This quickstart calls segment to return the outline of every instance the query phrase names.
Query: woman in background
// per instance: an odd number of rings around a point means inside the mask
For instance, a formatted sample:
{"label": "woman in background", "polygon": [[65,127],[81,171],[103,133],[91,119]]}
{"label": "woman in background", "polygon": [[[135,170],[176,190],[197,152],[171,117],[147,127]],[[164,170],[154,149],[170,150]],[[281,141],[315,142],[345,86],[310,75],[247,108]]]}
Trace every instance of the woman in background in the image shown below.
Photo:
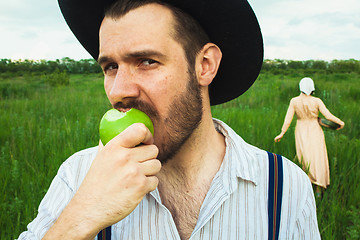
{"label": "woman in background", "polygon": [[312,183],[316,185],[316,196],[320,196],[321,192],[321,188],[326,188],[330,183],[329,166],[324,134],[318,120],[318,115],[319,111],[327,119],[340,125],[337,130],[344,127],[344,122],[330,113],[324,104],[321,99],[311,96],[315,92],[314,81],[310,78],[304,78],[299,82],[300,95],[291,99],[280,134],[273,140],[278,143],[282,138],[292,122],[293,116],[296,113],[297,121],[295,131],[296,153],[299,160],[303,165],[304,168],[309,170],[308,175]]}

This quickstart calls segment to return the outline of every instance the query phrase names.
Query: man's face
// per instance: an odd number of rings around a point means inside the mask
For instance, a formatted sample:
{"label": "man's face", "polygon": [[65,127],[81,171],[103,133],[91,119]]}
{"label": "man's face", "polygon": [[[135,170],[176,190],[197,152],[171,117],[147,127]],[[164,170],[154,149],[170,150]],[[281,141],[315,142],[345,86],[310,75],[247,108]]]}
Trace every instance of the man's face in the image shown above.
{"label": "man's face", "polygon": [[144,111],[153,121],[155,131],[154,135],[155,143],[160,149],[158,159],[165,163],[183,144],[200,122],[202,114],[202,107],[200,89],[193,68],[188,66],[182,46],[174,40],[171,33],[173,25],[171,12],[166,8],[157,4],[149,4],[131,11],[122,17],[115,20],[106,17],[102,23],[100,30],[100,47],[99,62],[104,71],[104,87],[110,103],[119,110],[125,111],[129,108],[134,107]]}

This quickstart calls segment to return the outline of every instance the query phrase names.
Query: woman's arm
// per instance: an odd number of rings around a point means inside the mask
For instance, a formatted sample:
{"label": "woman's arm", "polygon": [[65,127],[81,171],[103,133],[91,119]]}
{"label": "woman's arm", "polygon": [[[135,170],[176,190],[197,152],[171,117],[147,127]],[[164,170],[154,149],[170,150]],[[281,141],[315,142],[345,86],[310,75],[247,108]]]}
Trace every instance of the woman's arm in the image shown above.
{"label": "woman's arm", "polygon": [[331,113],[326,107],[322,100],[318,98],[318,104],[319,110],[323,116],[327,119],[336,123],[340,125],[339,129],[343,128],[345,124],[344,122],[332,114]]}
{"label": "woman's arm", "polygon": [[294,114],[295,113],[293,100],[291,100],[285,117],[283,125],[281,129],[281,133],[277,136],[274,139],[275,142],[279,142],[282,138],[288,129],[292,121]]}

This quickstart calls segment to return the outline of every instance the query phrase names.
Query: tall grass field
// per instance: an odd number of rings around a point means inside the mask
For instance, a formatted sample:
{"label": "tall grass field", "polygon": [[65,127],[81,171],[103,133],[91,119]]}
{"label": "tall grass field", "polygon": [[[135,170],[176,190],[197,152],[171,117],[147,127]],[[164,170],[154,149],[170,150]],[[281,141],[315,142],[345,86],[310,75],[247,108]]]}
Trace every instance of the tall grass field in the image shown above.
{"label": "tall grass field", "polygon": [[[103,89],[102,73],[93,73],[89,74],[70,74],[67,84],[49,84],[43,76],[35,74],[17,74],[0,75],[0,225],[0,239],[16,239],[22,231],[26,230],[26,225],[37,215],[37,207],[47,190],[61,163],[76,151],[97,145],[99,140],[98,127],[100,118],[110,107]],[[360,75],[356,73],[323,73],[307,75],[315,80],[316,90],[315,96],[320,97],[331,112],[346,123],[345,128],[339,131],[324,129],[329,159],[331,183],[322,198],[316,199],[318,223],[322,239],[360,239],[360,110],[359,106],[360,94]],[[267,73],[262,73],[250,90],[240,97],[223,105],[212,107],[214,117],[221,119],[228,124],[249,143],[266,150],[281,154],[291,160],[296,162],[294,132],[296,117],[280,143],[274,143],[273,139],[280,131],[290,99],[299,94],[298,84],[303,75],[296,73],[286,75]]]}

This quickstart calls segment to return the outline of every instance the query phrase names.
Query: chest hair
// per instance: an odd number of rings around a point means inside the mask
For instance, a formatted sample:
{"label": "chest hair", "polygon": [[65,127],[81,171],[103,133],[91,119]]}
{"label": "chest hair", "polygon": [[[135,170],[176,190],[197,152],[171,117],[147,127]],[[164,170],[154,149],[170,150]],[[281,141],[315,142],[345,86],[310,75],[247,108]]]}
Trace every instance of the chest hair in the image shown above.
{"label": "chest hair", "polygon": [[201,206],[207,193],[211,183],[201,184],[195,184],[198,186],[190,188],[188,184],[177,184],[165,183],[158,187],[161,192],[161,196],[163,204],[168,208],[171,213],[176,226],[182,240],[189,239],[196,225],[198,219]]}

